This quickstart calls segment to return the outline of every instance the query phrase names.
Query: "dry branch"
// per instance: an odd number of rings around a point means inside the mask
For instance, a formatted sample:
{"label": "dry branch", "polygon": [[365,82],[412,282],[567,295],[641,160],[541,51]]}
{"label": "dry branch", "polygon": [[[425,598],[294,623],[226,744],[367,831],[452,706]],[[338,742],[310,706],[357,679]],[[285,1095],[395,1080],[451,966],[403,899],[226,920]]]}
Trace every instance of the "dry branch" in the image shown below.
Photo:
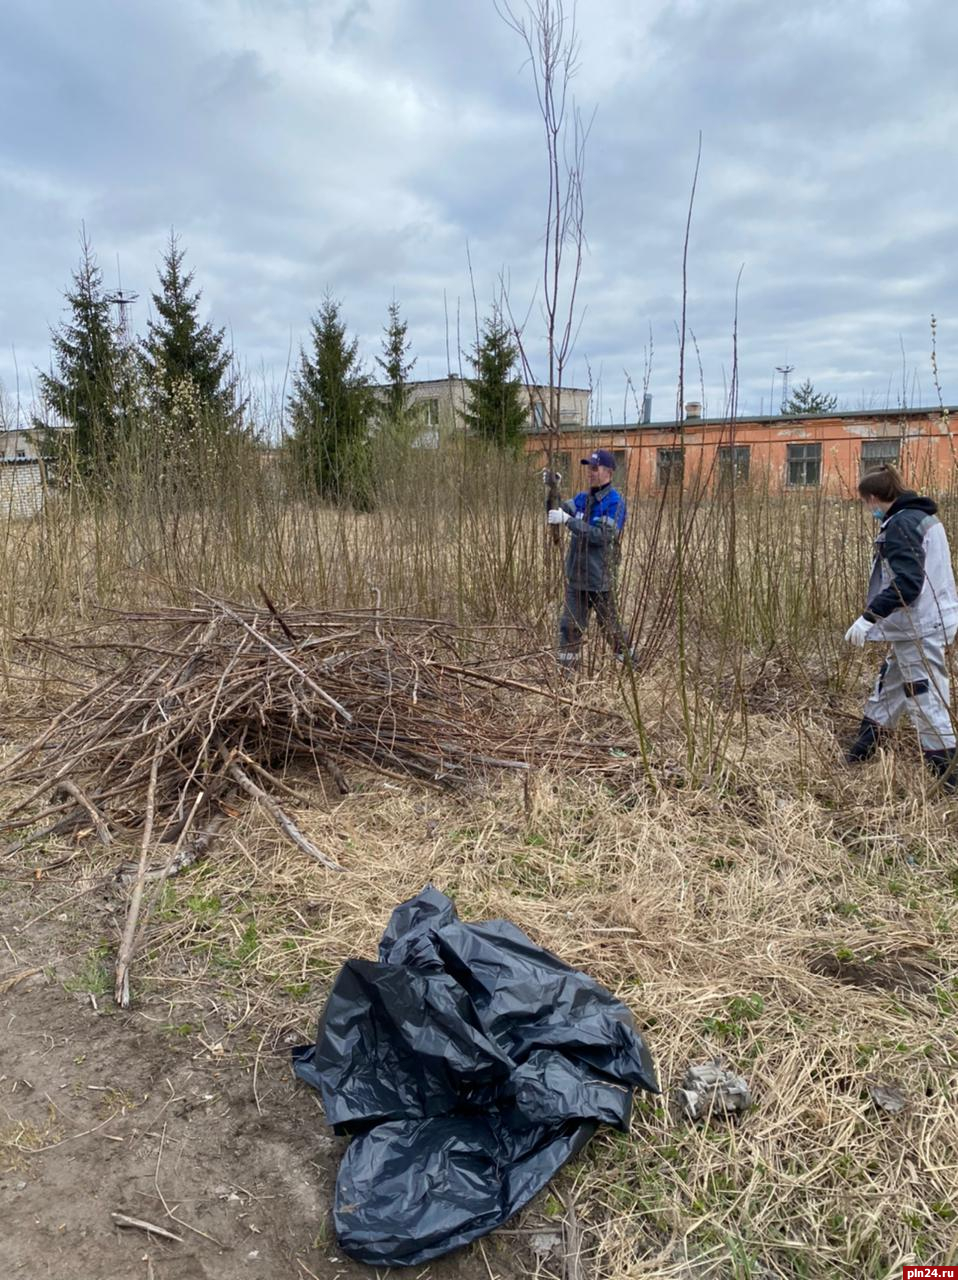
{"label": "dry branch", "polygon": [[[207,855],[226,819],[226,815],[222,813],[213,816],[208,822],[204,830],[198,831],[188,843],[179,842],[165,865],[148,867],[144,875],[144,880],[149,883],[154,882],[162,882],[177,875],[193,866]],[[129,884],[137,878],[139,867],[122,865],[114,873],[114,881],[119,884]]]}
{"label": "dry branch", "polygon": [[110,1216],[117,1226],[137,1229],[177,1243],[183,1243],[183,1238],[171,1232],[164,1228],[144,1220],[131,1217],[114,1211]]}
{"label": "dry branch", "polygon": [[158,769],[160,753],[158,743],[152,757],[146,801],[146,813],[141,844],[140,862],[117,957],[114,995],[115,1003],[124,1008],[129,1007],[129,967],[132,957],[146,875],[149,846],[153,832]]}
{"label": "dry branch", "polygon": [[[34,826],[6,854],[41,839],[94,831],[104,845],[139,844],[135,873],[122,865],[113,878],[134,885],[117,966],[116,999],[125,1004],[144,885],[174,874],[204,856],[233,799],[242,796],[263,807],[285,838],[329,870],[343,869],[309,839],[279,802],[284,795],[301,807],[309,802],[287,777],[291,769],[330,779],[345,794],[350,766],[435,787],[457,786],[488,770],[527,770],[534,764],[561,763],[577,770],[622,768],[609,754],[615,740],[606,718],[603,743],[584,742],[554,729],[555,700],[567,708],[570,699],[522,679],[486,671],[483,659],[496,638],[468,636],[442,620],[398,617],[383,610],[378,594],[372,611],[280,610],[263,591],[268,610],[205,597],[196,608],[117,614],[81,636],[49,641],[31,636],[30,645],[97,681],[24,748],[0,777],[23,788],[0,831]],[[546,731],[505,691],[545,695]],[[92,648],[113,670],[90,677],[84,655]],[[175,846],[165,864],[149,865],[149,852],[158,845]]]}
{"label": "dry branch", "polygon": [[102,814],[79,787],[68,778],[61,783],[61,789],[75,800],[89,816],[94,825],[98,838],[103,845],[108,846],[112,843],[112,838],[108,824]]}
{"label": "dry branch", "polygon": [[244,791],[260,803],[271,817],[294,844],[304,852],[332,870],[343,871],[342,867],[324,854],[304,836],[276,802],[271,799],[264,790],[256,785],[235,761],[230,764],[230,773]]}

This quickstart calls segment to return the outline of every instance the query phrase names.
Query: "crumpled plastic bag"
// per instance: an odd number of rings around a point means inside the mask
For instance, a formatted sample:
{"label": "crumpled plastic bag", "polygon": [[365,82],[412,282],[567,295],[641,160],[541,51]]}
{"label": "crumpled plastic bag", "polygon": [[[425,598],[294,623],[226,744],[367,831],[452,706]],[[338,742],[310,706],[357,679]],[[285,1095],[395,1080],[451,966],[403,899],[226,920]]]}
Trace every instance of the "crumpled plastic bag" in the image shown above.
{"label": "crumpled plastic bag", "polygon": [[508,921],[464,925],[447,897],[432,887],[395,909],[379,947],[379,963],[351,959],[340,971],[321,1017],[316,1044],[293,1049],[295,1075],[320,1091],[327,1119],[337,1134],[354,1136],[338,1170],[333,1220],[340,1247],[352,1258],[372,1266],[410,1266],[425,1262],[493,1230],[529,1201],[590,1138],[600,1122],[628,1130],[633,1086],[659,1093],[650,1054],[626,1007],[598,984],[539,947]]}

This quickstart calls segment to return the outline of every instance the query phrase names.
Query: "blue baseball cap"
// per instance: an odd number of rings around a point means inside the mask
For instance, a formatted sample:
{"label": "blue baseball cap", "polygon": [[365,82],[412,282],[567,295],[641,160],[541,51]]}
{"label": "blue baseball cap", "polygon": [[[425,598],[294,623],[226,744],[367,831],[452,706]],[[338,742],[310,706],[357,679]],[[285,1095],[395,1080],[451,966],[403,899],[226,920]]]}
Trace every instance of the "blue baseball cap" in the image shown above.
{"label": "blue baseball cap", "polygon": [[611,451],[600,449],[593,452],[587,457],[581,459],[582,465],[595,467],[598,466],[607,468],[614,471],[616,468],[616,459]]}

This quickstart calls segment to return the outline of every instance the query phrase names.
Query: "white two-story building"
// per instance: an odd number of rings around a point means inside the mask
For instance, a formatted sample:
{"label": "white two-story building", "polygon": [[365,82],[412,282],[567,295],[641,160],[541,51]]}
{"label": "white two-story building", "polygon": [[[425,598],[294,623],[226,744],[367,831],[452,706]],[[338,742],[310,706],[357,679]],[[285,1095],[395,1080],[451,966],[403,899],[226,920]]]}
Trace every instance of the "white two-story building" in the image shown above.
{"label": "white two-story building", "polygon": [[[421,415],[422,429],[414,443],[419,448],[437,448],[441,440],[456,431],[465,429],[465,416],[469,402],[469,383],[454,373],[445,378],[410,382],[407,387],[409,406]],[[563,387],[558,394],[558,409],[559,425],[566,429],[585,428],[589,425],[590,392],[584,388]],[[531,434],[547,430],[550,399],[548,387],[525,384],[523,389],[528,399],[527,429]]]}
{"label": "white two-story building", "polygon": [[0,430],[0,518],[33,516],[42,509],[45,484],[44,467],[35,435],[32,431],[21,429]]}

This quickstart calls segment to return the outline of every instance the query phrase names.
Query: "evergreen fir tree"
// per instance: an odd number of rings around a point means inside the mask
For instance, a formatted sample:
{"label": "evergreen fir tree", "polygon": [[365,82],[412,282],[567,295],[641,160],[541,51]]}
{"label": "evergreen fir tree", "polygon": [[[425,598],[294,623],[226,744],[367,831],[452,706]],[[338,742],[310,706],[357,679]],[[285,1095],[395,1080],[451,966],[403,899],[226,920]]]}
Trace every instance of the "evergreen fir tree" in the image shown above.
{"label": "evergreen fir tree", "polygon": [[837,396],[816,392],[810,379],[806,379],[800,386],[795,389],[786,403],[782,405],[782,414],[788,416],[805,416],[816,413],[828,413],[834,411],[837,406]]}
{"label": "evergreen fir tree", "polygon": [[407,323],[401,319],[399,303],[394,300],[388,308],[388,321],[382,341],[382,355],[375,360],[385,374],[386,384],[381,413],[385,421],[394,428],[401,428],[405,422],[409,408],[409,376],[416,362],[415,358],[408,359],[411,342],[407,337]]}
{"label": "evergreen fir tree", "polygon": [[500,447],[518,452],[527,426],[528,410],[525,390],[515,370],[519,352],[510,330],[504,321],[499,307],[495,306],[491,316],[485,321],[484,328],[470,361],[476,376],[468,381],[469,403],[464,415],[466,423],[476,435]]}
{"label": "evergreen fir tree", "polygon": [[370,447],[370,425],[376,409],[375,395],[358,357],[358,339],[348,340],[339,305],[328,294],[311,323],[311,351],[301,350],[299,367],[293,379],[293,390],[288,401],[291,430],[289,449],[298,480],[308,489],[335,502],[348,502],[360,509],[368,509],[372,502],[372,473]]}
{"label": "evergreen fir tree", "polygon": [[[39,372],[39,392],[46,416],[33,419],[33,426],[44,433],[44,448],[63,465],[70,460],[82,474],[103,478],[118,449],[123,434],[125,377],[117,330],[110,311],[111,304],[104,292],[102,274],[84,229],[81,241],[81,259],[73,278],[73,288],[64,295],[71,313],[52,334],[53,362],[50,373]],[[57,428],[69,428],[68,435]]]}
{"label": "evergreen fir tree", "polygon": [[151,295],[157,318],[148,322],[148,335],[140,344],[144,378],[152,406],[166,422],[185,427],[202,427],[211,432],[226,430],[239,425],[243,407],[238,403],[236,379],[231,373],[232,354],[226,343],[225,329],[215,329],[210,322],[199,323],[200,290],[193,291],[194,272],[184,270],[184,252],[173,232],[159,272],[160,291]]}

